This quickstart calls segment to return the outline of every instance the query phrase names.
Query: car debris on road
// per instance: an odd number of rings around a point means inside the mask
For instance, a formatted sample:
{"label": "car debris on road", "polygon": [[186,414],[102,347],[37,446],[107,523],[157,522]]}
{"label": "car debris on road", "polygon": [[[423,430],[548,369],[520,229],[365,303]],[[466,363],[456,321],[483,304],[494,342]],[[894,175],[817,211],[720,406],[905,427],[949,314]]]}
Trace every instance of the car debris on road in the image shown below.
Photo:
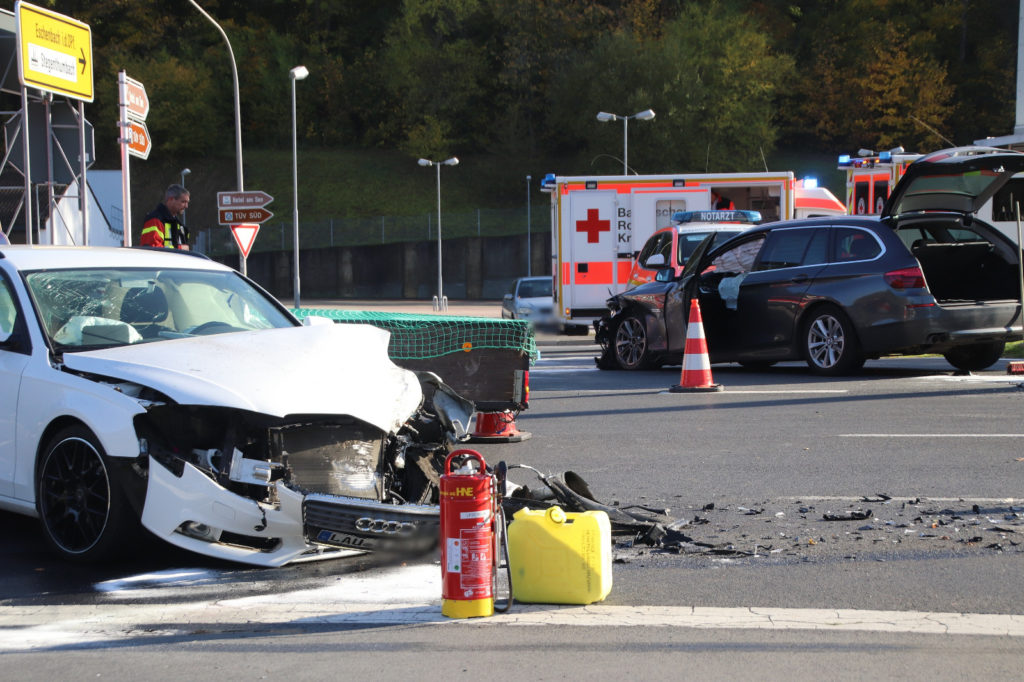
{"label": "car debris on road", "polygon": [[[815,505],[798,500],[764,500],[755,507],[719,502],[693,506],[694,517],[665,524],[665,534],[654,546],[622,538],[615,544],[615,562],[622,563],[671,561],[673,556],[698,561],[704,558],[719,560],[724,558],[787,562],[867,559],[883,561],[910,554],[918,557],[924,554],[948,555],[985,552],[1024,553],[1024,505],[1017,504],[944,506],[924,498],[899,499],[887,496],[881,506],[869,512],[853,502],[847,510],[818,512]],[[762,509],[765,513],[751,514],[753,509]]]}

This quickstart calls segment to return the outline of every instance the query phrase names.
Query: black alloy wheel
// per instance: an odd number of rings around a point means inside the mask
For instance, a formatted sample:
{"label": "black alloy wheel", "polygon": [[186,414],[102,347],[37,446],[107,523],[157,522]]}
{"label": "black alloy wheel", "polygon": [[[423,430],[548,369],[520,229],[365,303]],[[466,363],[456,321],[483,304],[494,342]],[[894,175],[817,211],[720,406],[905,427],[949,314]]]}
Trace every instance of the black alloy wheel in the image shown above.
{"label": "black alloy wheel", "polygon": [[114,553],[115,543],[126,543],[133,527],[132,518],[122,494],[113,485],[102,449],[91,432],[82,426],[70,426],[61,431],[47,444],[38,472],[36,504],[47,542],[60,554],[75,561],[90,562],[107,558]]}
{"label": "black alloy wheel", "polygon": [[644,369],[650,366],[647,331],[643,320],[633,315],[628,315],[617,325],[614,336],[613,347],[616,361],[623,370],[637,370]]}

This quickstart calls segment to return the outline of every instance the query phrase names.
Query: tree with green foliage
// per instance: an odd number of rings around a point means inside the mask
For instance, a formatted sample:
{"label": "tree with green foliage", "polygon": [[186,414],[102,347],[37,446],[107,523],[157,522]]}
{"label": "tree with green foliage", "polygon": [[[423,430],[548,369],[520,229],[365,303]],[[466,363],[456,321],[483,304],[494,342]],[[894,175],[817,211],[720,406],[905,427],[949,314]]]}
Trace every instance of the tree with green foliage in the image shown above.
{"label": "tree with green foliage", "polygon": [[[196,0],[227,32],[238,63],[244,147],[285,149],[290,143],[289,68],[304,63],[311,75],[298,89],[299,143],[326,149],[375,150],[419,156],[474,155],[492,159],[494,168],[523,167],[551,158],[575,172],[621,172],[622,127],[594,120],[600,110],[626,115],[652,107],[658,118],[629,126],[630,165],[642,172],[750,170],[760,168],[774,146],[836,153],[901,145],[914,152],[1010,132],[1014,123],[1015,52],[1018,3],[999,0],[658,0],[335,0]],[[152,160],[233,153],[234,107],[231,70],[222,38],[187,0],[36,0],[40,4],[88,23],[92,27],[96,99],[86,110],[95,130],[100,167],[116,166],[117,71],[144,82],[153,105],[147,122],[155,142]]]}
{"label": "tree with green foliage", "polygon": [[654,121],[630,126],[630,165],[645,172],[704,171],[730,171],[758,167],[775,142],[774,97],[792,74],[792,62],[787,56],[774,54],[765,36],[750,18],[723,2],[710,2],[704,6],[688,5],[680,14],[662,26],[660,34],[650,38],[623,31],[602,38],[585,58],[571,63],[559,75],[551,92],[551,129],[566,134],[572,143],[583,144],[589,137],[591,149],[620,149],[622,129],[595,122],[595,114],[602,110],[627,116],[649,107],[658,115]]}

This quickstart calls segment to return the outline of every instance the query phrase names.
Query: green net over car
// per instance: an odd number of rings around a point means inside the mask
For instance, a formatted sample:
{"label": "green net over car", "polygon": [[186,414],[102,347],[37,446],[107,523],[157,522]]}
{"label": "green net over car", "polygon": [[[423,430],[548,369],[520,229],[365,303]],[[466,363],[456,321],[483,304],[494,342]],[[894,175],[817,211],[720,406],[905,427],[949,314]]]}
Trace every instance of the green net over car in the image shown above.
{"label": "green net over car", "polygon": [[337,323],[368,324],[390,331],[389,356],[394,360],[415,360],[441,357],[450,354],[484,349],[513,351],[528,356],[531,365],[538,359],[539,355],[532,326],[528,321],[473,317],[312,308],[298,308],[291,311],[300,319],[310,316],[326,317]]}

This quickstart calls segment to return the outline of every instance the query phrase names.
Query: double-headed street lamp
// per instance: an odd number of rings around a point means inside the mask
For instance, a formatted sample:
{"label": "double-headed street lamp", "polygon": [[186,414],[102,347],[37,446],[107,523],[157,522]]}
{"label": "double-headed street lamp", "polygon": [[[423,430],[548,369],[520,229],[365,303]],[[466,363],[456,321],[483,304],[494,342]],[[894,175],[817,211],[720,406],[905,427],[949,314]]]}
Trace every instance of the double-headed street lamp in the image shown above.
{"label": "double-headed street lamp", "polygon": [[624,153],[623,157],[624,171],[624,175],[628,173],[628,119],[647,120],[652,120],[655,116],[655,111],[648,109],[629,116],[620,116],[615,114],[604,112],[599,112],[596,117],[598,121],[605,122],[618,120],[622,120],[624,124]]}
{"label": "double-headed street lamp", "polygon": [[440,167],[443,165],[454,166],[460,162],[456,157],[452,157],[442,162],[433,161],[423,158],[419,159],[418,164],[425,167],[434,166],[437,168],[437,202],[438,210],[437,233],[438,246],[437,253],[437,275],[438,279],[437,288],[437,293],[434,303],[434,310],[446,310],[447,306],[442,291],[442,250],[441,217],[440,174]]}
{"label": "double-headed street lamp", "polygon": [[298,200],[297,159],[297,128],[296,105],[296,81],[305,79],[309,74],[308,68],[301,65],[293,68],[289,72],[291,83],[292,140],[293,144],[293,255],[294,262],[293,267],[294,272],[293,279],[294,306],[297,310],[300,306],[299,235]]}

